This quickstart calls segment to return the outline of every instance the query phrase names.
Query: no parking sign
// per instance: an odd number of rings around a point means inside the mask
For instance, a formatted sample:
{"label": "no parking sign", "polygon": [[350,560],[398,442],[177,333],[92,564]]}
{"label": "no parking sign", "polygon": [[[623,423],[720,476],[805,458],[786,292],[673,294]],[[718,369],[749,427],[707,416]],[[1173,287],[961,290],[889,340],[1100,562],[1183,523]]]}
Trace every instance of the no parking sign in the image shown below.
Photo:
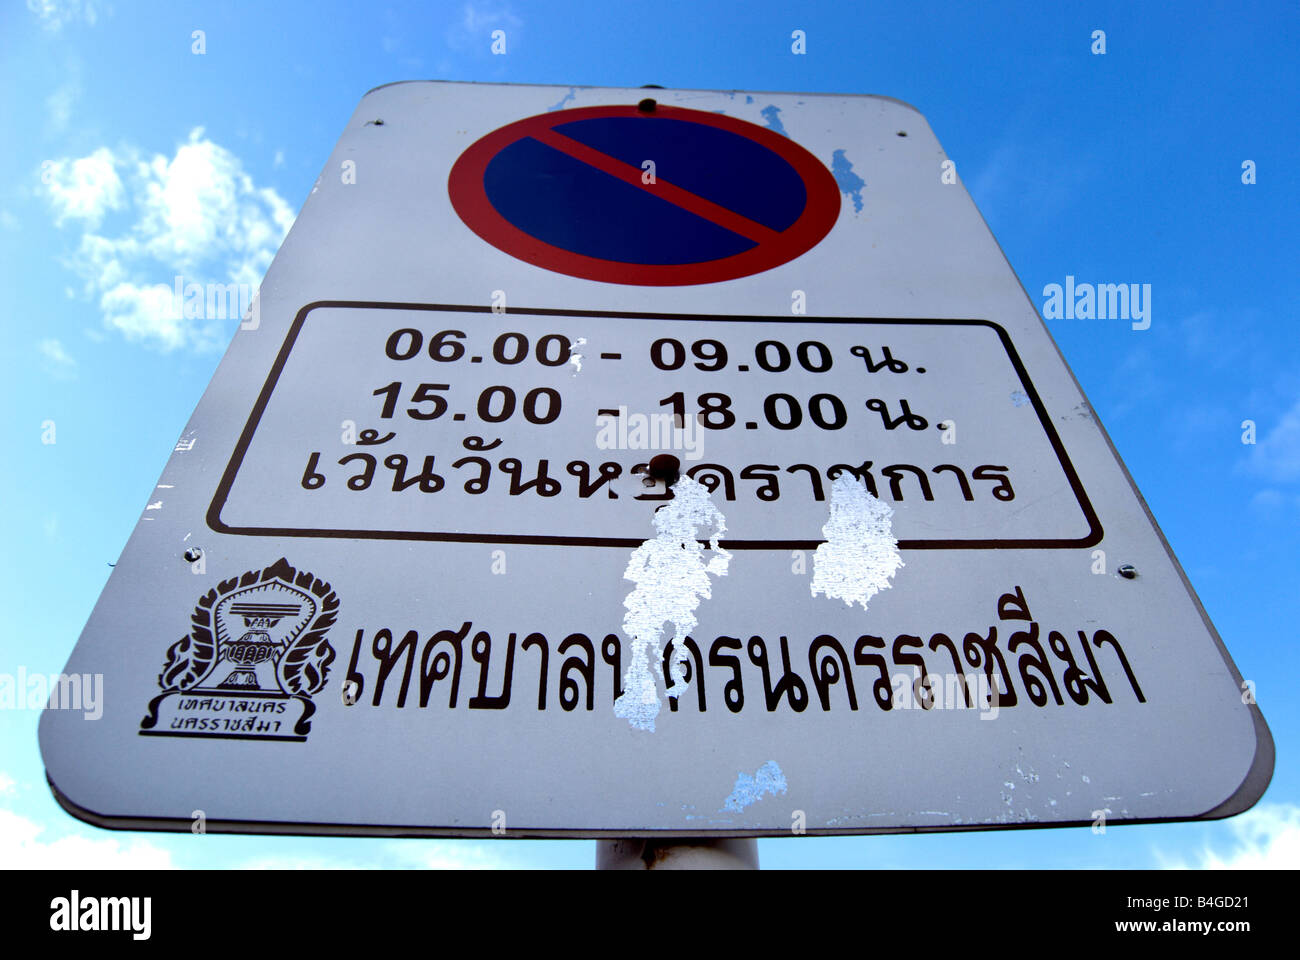
{"label": "no parking sign", "polygon": [[463,153],[451,171],[448,189],[457,214],[480,237],[512,256],[544,268],[590,280],[654,286],[712,283],[750,275],[792,260],[819,242],[832,229],[840,210],[839,190],[829,170],[805,148],[766,128],[721,114],[648,102],[644,106],[601,106],[559,111],[517,121],[484,136]]}
{"label": "no parking sign", "polygon": [[[187,830],[199,810],[209,831],[604,837],[869,833],[1190,819],[1238,814],[1259,799],[1273,770],[1273,742],[1259,709],[1023,289],[921,114],[889,97],[654,90],[556,88],[419,82],[385,86],[365,95],[261,286],[260,326],[237,333],[116,564],[64,672],[105,679],[102,717],[48,708],[39,730],[49,780],[64,807],[94,824]],[[649,465],[663,453],[678,458],[677,493]]]}

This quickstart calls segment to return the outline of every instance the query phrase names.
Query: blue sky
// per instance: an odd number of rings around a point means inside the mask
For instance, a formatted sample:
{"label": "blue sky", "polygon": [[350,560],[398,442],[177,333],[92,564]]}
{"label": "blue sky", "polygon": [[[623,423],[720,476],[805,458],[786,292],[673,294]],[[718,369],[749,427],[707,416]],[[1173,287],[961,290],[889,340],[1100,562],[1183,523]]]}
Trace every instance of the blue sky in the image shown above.
{"label": "blue sky", "polygon": [[[0,673],[60,671],[171,450],[234,330],[152,322],[131,285],[170,277],[189,264],[225,280],[258,280],[362,94],[378,84],[407,79],[889,94],[924,112],[1032,298],[1063,278],[1152,284],[1153,325],[1141,332],[1122,321],[1049,320],[1050,329],[1156,516],[1244,676],[1253,680],[1278,748],[1271,789],[1252,813],[1223,823],[1010,831],[904,837],[762,840],[764,867],[1300,866],[1299,698],[1288,684],[1300,671],[1296,632],[1300,548],[1300,337],[1296,337],[1297,189],[1300,12],[1294,4],[891,4],[691,3],[615,4],[604,14],[588,2],[371,4],[13,1],[0,10],[0,285],[7,306],[0,364],[7,469],[0,471]],[[374,841],[104,833],[76,822],[57,809],[44,783],[33,710],[0,710],[0,861],[9,865],[592,866],[590,841]],[[806,31],[807,55],[789,53],[793,29]],[[507,55],[490,54],[494,29],[507,31]],[[1106,31],[1105,55],[1089,52],[1097,29]],[[1255,422],[1256,443],[1242,443],[1244,420]],[[1256,183],[1242,183],[1243,161],[1254,161]],[[203,30],[206,53],[193,54],[193,30]]]}

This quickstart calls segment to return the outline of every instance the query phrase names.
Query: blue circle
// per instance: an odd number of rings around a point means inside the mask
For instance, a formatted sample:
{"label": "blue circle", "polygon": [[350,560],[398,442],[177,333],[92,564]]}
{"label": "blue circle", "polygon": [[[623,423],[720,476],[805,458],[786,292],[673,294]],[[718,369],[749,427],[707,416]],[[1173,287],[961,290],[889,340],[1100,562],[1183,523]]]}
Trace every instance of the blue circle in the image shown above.
{"label": "blue circle", "polygon": [[[485,166],[483,183],[487,198],[502,217],[523,232],[565,251],[609,261],[651,265],[693,264],[723,259],[755,248],[757,242],[530,137],[523,137],[498,152]],[[803,214],[808,198],[803,180],[789,162],[768,147],[727,130],[672,118],[598,117],[556,125],[554,131],[637,169],[652,159],[657,177],[777,233],[789,228]]]}

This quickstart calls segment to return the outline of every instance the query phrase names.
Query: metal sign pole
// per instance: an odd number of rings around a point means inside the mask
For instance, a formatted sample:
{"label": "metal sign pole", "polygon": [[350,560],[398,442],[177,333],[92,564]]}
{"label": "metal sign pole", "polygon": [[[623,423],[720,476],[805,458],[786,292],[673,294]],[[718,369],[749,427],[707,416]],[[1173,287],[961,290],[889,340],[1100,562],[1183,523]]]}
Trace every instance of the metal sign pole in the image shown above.
{"label": "metal sign pole", "polygon": [[759,870],[757,838],[675,838],[663,841],[641,838],[597,840],[596,870]]}

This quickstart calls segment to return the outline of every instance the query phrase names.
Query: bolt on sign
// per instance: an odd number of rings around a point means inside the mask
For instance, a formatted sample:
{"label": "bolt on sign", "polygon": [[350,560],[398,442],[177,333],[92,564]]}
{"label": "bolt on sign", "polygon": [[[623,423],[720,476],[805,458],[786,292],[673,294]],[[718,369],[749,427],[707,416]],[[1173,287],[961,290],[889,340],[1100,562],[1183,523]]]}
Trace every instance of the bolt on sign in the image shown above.
{"label": "bolt on sign", "polygon": [[195,809],[212,831],[541,836],[850,834],[1199,819],[1240,813],[1259,799],[1273,771],[1273,743],[1258,707],[1051,338],[922,115],[890,98],[409,82],[381,87],[364,96],[261,286],[258,322],[238,331],[164,471],[65,669],[105,676],[103,717],[47,709],[39,736],[51,787],[71,814],[103,826],[188,829]]}

